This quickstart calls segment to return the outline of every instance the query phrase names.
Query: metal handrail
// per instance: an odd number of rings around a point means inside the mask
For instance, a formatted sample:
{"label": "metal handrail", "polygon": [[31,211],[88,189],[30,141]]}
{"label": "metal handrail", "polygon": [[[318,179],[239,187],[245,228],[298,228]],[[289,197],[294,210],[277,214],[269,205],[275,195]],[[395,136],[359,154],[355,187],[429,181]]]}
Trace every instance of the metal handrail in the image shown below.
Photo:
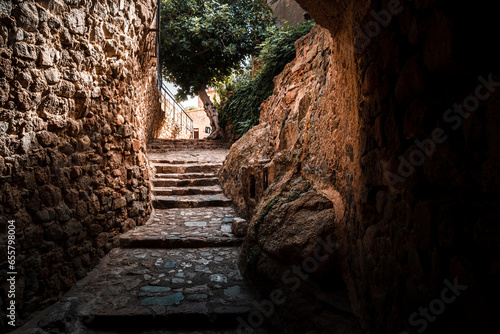
{"label": "metal handrail", "polygon": [[174,96],[163,83],[160,90],[160,106],[165,115],[167,114],[171,114],[171,118],[173,122],[180,125],[181,131],[185,126],[185,129],[189,134],[190,137],[192,137],[194,132],[193,128],[194,126],[192,117],[188,114],[185,110],[176,100]]}
{"label": "metal handrail", "polygon": [[[172,122],[180,124],[180,128],[183,129],[183,115],[186,120],[185,127],[191,138],[193,137],[194,133],[193,124],[193,120],[190,116],[185,110],[177,101],[174,96],[169,90],[164,83],[162,76],[162,72],[160,54],[160,12],[161,0],[158,0],[157,7],[156,34],[156,43],[157,65],[157,77],[158,87],[160,95],[160,107],[165,114],[167,114],[167,110],[169,106],[173,106],[172,113]],[[180,111],[180,122],[176,120],[177,111]]]}
{"label": "metal handrail", "polygon": [[166,94],[169,97],[188,119],[192,122],[193,120],[190,116],[185,110],[177,101],[174,96],[168,89],[164,84],[162,80],[161,85],[161,92]]}

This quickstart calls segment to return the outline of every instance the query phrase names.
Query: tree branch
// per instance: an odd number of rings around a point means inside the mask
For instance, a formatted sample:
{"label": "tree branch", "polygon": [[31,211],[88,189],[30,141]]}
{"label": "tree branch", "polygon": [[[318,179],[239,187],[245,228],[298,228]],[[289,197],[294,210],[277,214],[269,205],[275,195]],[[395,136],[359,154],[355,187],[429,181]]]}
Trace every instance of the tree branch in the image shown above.
{"label": "tree branch", "polygon": [[200,55],[205,53],[211,50],[209,47],[208,49],[206,49],[203,51],[199,53],[198,52],[194,52],[194,55]]}

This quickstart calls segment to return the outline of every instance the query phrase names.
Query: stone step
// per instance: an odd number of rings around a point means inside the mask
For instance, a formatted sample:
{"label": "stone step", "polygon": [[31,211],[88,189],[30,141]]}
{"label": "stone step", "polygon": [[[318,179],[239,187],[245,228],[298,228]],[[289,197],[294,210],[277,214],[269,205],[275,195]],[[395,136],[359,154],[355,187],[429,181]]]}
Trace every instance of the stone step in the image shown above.
{"label": "stone step", "polygon": [[171,164],[175,165],[184,164],[201,164],[203,163],[198,160],[193,159],[191,160],[174,159],[164,158],[153,158],[149,159],[150,162],[156,164]]}
{"label": "stone step", "polygon": [[228,144],[219,140],[213,140],[193,139],[154,139],[149,142],[150,145],[155,144],[171,144],[180,145],[184,144],[201,145],[228,145]]}
{"label": "stone step", "polygon": [[180,164],[184,164],[185,162],[202,164],[209,163],[223,163],[228,153],[228,149],[209,149],[191,150],[188,149],[184,150],[180,150],[160,152],[148,151],[147,157],[151,161],[158,161],[165,160],[169,162],[180,162]]}
{"label": "stone step", "polygon": [[255,310],[254,300],[237,267],[238,247],[218,247],[216,248],[178,249],[113,249],[109,254],[107,261],[100,267],[101,271],[79,288],[86,295],[88,302],[79,313],[79,317],[90,329],[139,329],[143,330],[154,329],[183,330],[194,329],[234,329],[238,327],[238,316],[248,320],[248,315]]}
{"label": "stone step", "polygon": [[245,238],[231,237],[226,238],[218,237],[197,237],[193,236],[189,237],[185,236],[181,237],[171,236],[156,236],[148,235],[141,237],[132,237],[130,238],[120,237],[120,247],[125,248],[148,248],[169,249],[192,248],[221,247],[234,247],[241,246]]}
{"label": "stone step", "polygon": [[181,173],[183,174],[175,173],[157,173],[155,176],[156,179],[190,179],[211,178],[218,178],[217,174],[213,173]]}
{"label": "stone step", "polygon": [[160,151],[164,151],[166,152],[170,151],[191,150],[225,150],[229,149],[230,145],[223,143],[201,142],[194,141],[192,142],[186,142],[172,143],[174,142],[166,143],[150,143],[148,146],[148,152]]}
{"label": "stone step", "polygon": [[[182,330],[163,330],[153,329],[146,330],[139,328],[135,329],[119,330],[107,329],[109,330],[97,329],[92,329],[86,328],[85,334],[241,334],[242,332],[237,330],[236,328],[232,329],[212,329]],[[254,330],[253,334],[268,334],[269,332],[262,329],[258,328]]]}
{"label": "stone step", "polygon": [[[190,150],[194,150],[197,148],[193,147],[160,147],[158,148],[152,148],[148,149],[148,153],[165,153]],[[209,150],[227,150],[227,148],[216,148],[204,147],[200,149]]]}
{"label": "stone step", "polygon": [[233,219],[238,219],[236,213],[232,207],[202,207],[200,208],[193,208],[189,210],[178,208],[163,210],[156,210],[154,215],[147,224],[136,228],[124,234],[119,237],[121,247],[156,248],[187,248],[233,246],[240,246],[244,238],[238,238],[232,233],[233,223]]}
{"label": "stone step", "polygon": [[152,188],[152,193],[155,195],[160,196],[183,195],[203,195],[218,194],[222,194],[222,188],[219,186],[191,186],[193,187],[185,186],[179,187],[156,187]]}
{"label": "stone step", "polygon": [[156,170],[157,173],[217,173],[220,169],[222,165],[221,163],[208,163],[204,164],[180,164],[176,165],[168,164],[151,164]]}
{"label": "stone step", "polygon": [[180,208],[186,208],[209,207],[227,207],[231,205],[231,200],[222,195],[214,195],[210,196],[200,195],[193,195],[189,196],[153,196],[153,206],[157,209]]}
{"label": "stone step", "polygon": [[198,149],[204,147],[218,147],[229,148],[230,144],[220,141],[195,140],[153,140],[148,143],[148,147],[165,146],[172,146],[176,147],[183,146],[192,146]]}
{"label": "stone step", "polygon": [[205,142],[201,143],[190,142],[186,143],[150,143],[148,146],[149,149],[162,148],[176,148],[174,147],[181,148],[179,147],[185,148],[192,147],[196,149],[216,148],[225,149],[229,148],[229,145],[222,143],[209,143]]}
{"label": "stone step", "polygon": [[151,181],[154,187],[184,187],[207,186],[214,186],[219,184],[219,180],[218,177],[212,177],[208,178],[204,178],[184,179],[154,179]]}
{"label": "stone step", "polygon": [[148,151],[151,150],[155,150],[159,149],[162,150],[167,149],[188,150],[218,150],[227,149],[228,147],[224,145],[199,145],[185,144],[179,145],[159,144],[148,145]]}

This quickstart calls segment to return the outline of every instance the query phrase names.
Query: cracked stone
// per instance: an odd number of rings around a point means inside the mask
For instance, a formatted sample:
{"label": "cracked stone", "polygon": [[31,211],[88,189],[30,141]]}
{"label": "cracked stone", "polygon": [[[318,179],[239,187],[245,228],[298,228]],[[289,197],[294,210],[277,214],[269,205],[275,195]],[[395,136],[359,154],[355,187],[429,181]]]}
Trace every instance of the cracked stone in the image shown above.
{"label": "cracked stone", "polygon": [[170,292],[171,290],[171,288],[170,287],[156,286],[144,286],[139,289],[144,292],[157,293],[161,293]]}
{"label": "cracked stone", "polygon": [[169,306],[181,304],[180,303],[183,299],[184,301],[184,296],[181,292],[177,292],[170,295],[161,297],[154,297],[144,298],[140,303],[141,306]]}
{"label": "cracked stone", "polygon": [[214,275],[210,275],[210,281],[213,282],[223,283],[227,283],[227,279],[224,275],[218,274],[212,274]]}
{"label": "cracked stone", "polygon": [[163,266],[163,268],[168,269],[174,268],[177,263],[178,262],[166,262]]}
{"label": "cracked stone", "polygon": [[188,222],[184,223],[187,227],[204,227],[208,224],[205,222]]}
{"label": "cracked stone", "polygon": [[240,286],[234,286],[224,289],[224,295],[229,296],[235,296],[240,294],[240,290],[241,290]]}

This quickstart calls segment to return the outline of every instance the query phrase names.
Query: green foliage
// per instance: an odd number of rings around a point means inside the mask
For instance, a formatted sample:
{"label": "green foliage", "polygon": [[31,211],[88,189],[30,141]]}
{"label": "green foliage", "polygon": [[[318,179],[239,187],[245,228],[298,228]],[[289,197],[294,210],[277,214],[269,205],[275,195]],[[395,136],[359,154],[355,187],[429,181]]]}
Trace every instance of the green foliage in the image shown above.
{"label": "green foliage", "polygon": [[[284,196],[282,193],[276,195],[270,200],[266,203],[260,212],[258,217],[253,226],[252,233],[256,233],[260,225],[261,225],[265,218],[271,210]],[[285,204],[296,200],[302,194],[307,192],[310,188],[310,184],[307,182],[303,189],[299,190],[294,190],[282,201],[280,205],[284,205]]]}
{"label": "green foliage", "polygon": [[255,53],[256,46],[264,40],[267,28],[274,23],[271,11],[264,1],[257,0],[162,0],[161,6],[160,43],[160,58],[162,65],[163,76],[179,87],[178,98],[183,99],[196,94],[202,85],[213,85],[227,76],[234,70],[239,68],[242,60],[248,55]]}
{"label": "green foliage", "polygon": [[241,68],[232,72],[230,75],[218,81],[212,86],[217,92],[216,97],[214,103],[218,109],[221,109],[227,101],[228,97],[238,90],[244,85],[251,81],[251,64],[249,60],[246,60],[241,63]]}
{"label": "green foliage", "polygon": [[283,205],[287,203],[292,202],[299,198],[300,196],[301,195],[307,192],[310,188],[310,184],[308,182],[305,187],[301,190],[297,191],[295,190],[280,204]]}
{"label": "green foliage", "polygon": [[284,195],[278,194],[266,203],[259,215],[253,226],[253,228],[252,232],[255,233],[257,232],[259,227],[263,221],[264,219],[270,211],[283,196]]}
{"label": "green foliage", "polygon": [[286,65],[294,59],[296,54],[294,43],[295,41],[309,32],[316,23],[311,20],[300,23],[297,27],[290,25],[286,25],[280,28],[273,26],[268,28],[268,36],[264,42],[258,46],[260,53],[256,60],[261,67],[256,76],[251,80],[231,83],[238,88],[226,101],[222,101],[222,109],[219,109],[220,115],[221,125],[232,124],[234,129],[238,135],[242,135],[259,122],[260,110],[260,106],[272,93],[274,89],[274,77],[281,73]]}

